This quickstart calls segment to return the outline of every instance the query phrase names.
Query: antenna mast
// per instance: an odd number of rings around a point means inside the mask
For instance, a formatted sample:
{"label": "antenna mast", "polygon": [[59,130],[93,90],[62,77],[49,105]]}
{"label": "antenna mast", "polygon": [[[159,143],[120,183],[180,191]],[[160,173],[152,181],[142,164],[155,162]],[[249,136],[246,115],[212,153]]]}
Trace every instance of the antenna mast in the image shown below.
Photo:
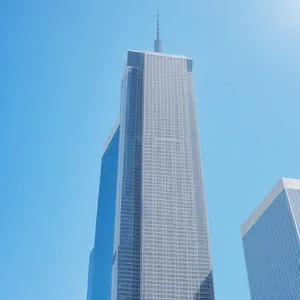
{"label": "antenna mast", "polygon": [[160,39],[160,29],[159,18],[159,14],[157,11],[157,38],[154,42],[154,52],[162,52],[162,41]]}

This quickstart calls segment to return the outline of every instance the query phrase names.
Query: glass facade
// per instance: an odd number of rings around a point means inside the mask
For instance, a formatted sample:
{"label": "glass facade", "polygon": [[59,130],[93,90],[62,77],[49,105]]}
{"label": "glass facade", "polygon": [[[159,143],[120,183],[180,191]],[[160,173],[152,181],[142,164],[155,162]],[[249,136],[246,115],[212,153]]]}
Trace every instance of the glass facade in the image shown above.
{"label": "glass facade", "polygon": [[300,295],[300,244],[298,228],[300,217],[300,189],[284,188],[283,189],[256,219],[257,219],[244,235],[243,240],[244,251],[251,297],[252,300],[271,299],[288,299],[293,300],[299,299]]}
{"label": "glass facade", "polygon": [[112,264],[113,254],[113,242],[115,215],[118,165],[119,135],[119,126],[117,124],[107,142],[102,159],[101,168],[101,174],[98,201],[98,206],[94,244],[94,248],[91,252],[89,266],[88,287],[87,300],[106,300],[110,299],[111,291]]}
{"label": "glass facade", "polygon": [[121,87],[121,104],[120,127],[119,172],[116,213],[114,257],[113,262],[113,276],[112,299],[129,299],[133,300],[140,299],[140,233],[141,211],[141,126],[142,109],[141,105],[142,85],[142,55],[133,55],[128,54],[128,61]]}
{"label": "glass facade", "polygon": [[192,60],[185,57],[152,52],[128,51],[127,62],[123,77],[121,89],[121,102],[119,156],[113,263],[112,290],[111,300],[164,300],[168,299],[177,300],[209,300],[214,299],[212,272],[207,219],[200,153],[192,70]]}
{"label": "glass facade", "polygon": [[92,294],[93,284],[94,268],[94,249],[90,252],[89,263],[88,281],[87,292],[87,300],[91,300],[93,299]]}

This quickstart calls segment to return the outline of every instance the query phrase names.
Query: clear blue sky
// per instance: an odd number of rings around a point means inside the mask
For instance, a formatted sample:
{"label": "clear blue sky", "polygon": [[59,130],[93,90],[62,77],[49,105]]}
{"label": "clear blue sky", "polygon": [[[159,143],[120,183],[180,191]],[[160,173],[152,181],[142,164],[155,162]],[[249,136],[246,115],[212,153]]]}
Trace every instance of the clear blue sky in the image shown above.
{"label": "clear blue sky", "polygon": [[104,142],[119,112],[119,87],[127,49],[152,49],[155,36],[156,10],[159,6],[161,17],[161,35],[165,52],[193,57],[201,143],[208,208],[216,293],[216,300],[248,300],[249,296],[239,228],[241,224],[281,176],[300,178],[300,5],[298,0],[255,0],[251,1],[231,0],[187,0],[143,1],[139,0],[117,1],[82,0],[20,1],[2,1],[0,12],[0,99],[1,103],[0,134],[1,141],[0,190],[0,299],[47,300],[85,300],[89,252],[93,243],[101,155]]}

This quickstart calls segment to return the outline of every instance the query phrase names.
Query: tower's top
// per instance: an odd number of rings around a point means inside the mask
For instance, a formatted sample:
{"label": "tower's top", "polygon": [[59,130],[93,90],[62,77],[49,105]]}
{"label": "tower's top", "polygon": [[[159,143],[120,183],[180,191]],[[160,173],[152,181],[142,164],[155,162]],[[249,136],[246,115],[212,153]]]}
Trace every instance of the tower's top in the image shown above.
{"label": "tower's top", "polygon": [[154,51],[157,52],[162,52],[162,41],[160,39],[160,35],[159,37],[160,33],[159,20],[159,14],[157,11],[157,37],[154,43]]}

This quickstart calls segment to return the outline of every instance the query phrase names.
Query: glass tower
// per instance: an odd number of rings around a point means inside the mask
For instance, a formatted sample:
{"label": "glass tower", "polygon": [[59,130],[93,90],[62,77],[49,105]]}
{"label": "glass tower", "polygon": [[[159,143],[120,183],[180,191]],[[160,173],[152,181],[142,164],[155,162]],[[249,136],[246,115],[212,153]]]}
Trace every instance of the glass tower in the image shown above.
{"label": "glass tower", "polygon": [[155,44],[155,52],[143,51],[128,51],[126,64],[122,80],[121,89],[119,160],[116,206],[112,286],[111,300],[214,300],[212,270],[206,207],[200,155],[198,129],[192,70],[193,64],[192,59],[182,56],[163,54],[158,27],[158,34]]}
{"label": "glass tower", "polygon": [[[157,38],[154,43],[154,52],[144,51],[128,51],[125,69],[122,77],[120,109],[120,124],[102,160],[101,182],[100,186],[95,245],[90,257],[90,263],[88,300],[193,300],[214,300],[212,269],[206,207],[201,165],[196,107],[193,82],[193,60],[187,57],[161,53],[162,45],[159,35],[159,20],[157,20]],[[109,220],[114,220],[114,243],[110,246],[108,235],[113,236],[112,225],[108,227],[104,224],[111,224]],[[111,280],[111,295],[107,295],[108,275]],[[115,216],[110,215],[115,208]]]}
{"label": "glass tower", "polygon": [[118,164],[119,138],[119,122],[118,120],[106,142],[102,158],[101,169],[101,174],[98,201],[98,209],[97,214],[94,247],[90,254],[89,266],[88,283],[87,300],[101,300],[110,299],[111,291],[112,263],[113,248],[114,238],[113,240],[114,231],[116,195],[117,184]]}
{"label": "glass tower", "polygon": [[300,228],[300,180],[282,178],[279,182],[271,191],[255,211],[254,211],[241,228],[246,265],[251,296],[252,300],[271,299],[285,299],[294,300],[299,299],[300,293],[300,236],[299,232]]}

